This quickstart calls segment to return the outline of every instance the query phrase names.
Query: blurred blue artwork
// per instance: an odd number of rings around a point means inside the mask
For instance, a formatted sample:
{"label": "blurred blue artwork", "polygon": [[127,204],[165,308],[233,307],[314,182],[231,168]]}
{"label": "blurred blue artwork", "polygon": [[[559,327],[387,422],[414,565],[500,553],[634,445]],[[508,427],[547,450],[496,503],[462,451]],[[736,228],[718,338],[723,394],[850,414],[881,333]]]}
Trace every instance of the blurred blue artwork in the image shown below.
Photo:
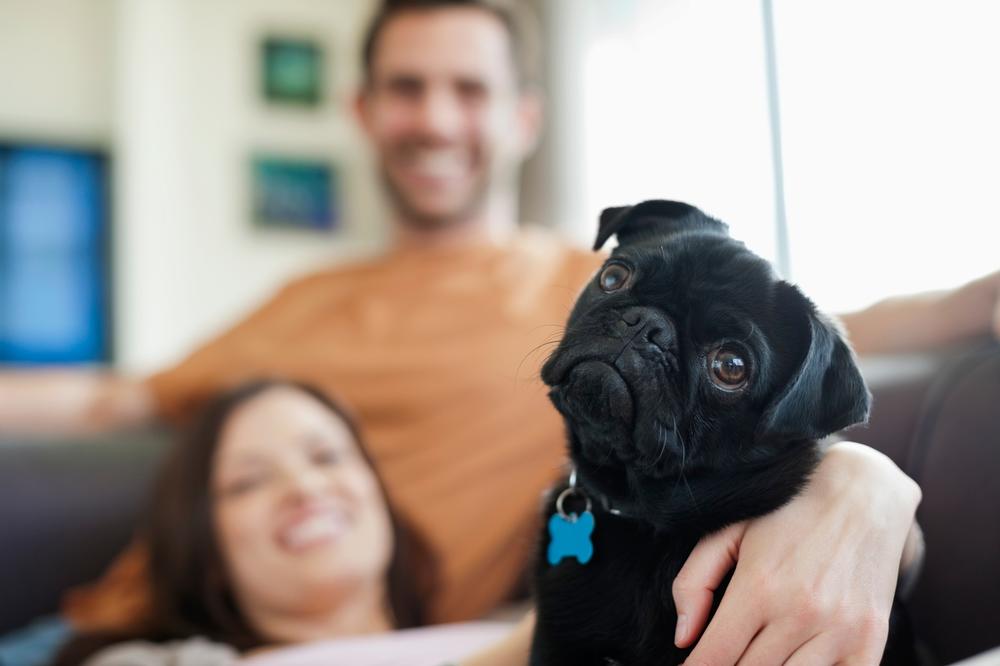
{"label": "blurred blue artwork", "polygon": [[257,156],[253,161],[253,200],[254,220],[258,226],[293,228],[325,231],[334,229],[338,222],[337,207],[337,186],[336,171],[327,162]]}
{"label": "blurred blue artwork", "polygon": [[0,363],[25,365],[86,363],[108,361],[110,349],[108,262],[107,160],[95,152],[37,146],[0,144]]}

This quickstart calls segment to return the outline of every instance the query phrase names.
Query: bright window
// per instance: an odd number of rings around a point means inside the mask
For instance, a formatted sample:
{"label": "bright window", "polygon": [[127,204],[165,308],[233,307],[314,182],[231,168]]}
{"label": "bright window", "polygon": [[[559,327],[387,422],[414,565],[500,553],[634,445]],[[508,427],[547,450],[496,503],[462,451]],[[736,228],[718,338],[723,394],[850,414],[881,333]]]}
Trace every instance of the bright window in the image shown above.
{"label": "bright window", "polygon": [[1000,27],[1000,4],[992,0],[888,1],[843,0],[833,3],[776,0],[774,9],[792,276],[827,307],[840,310],[862,306],[885,295],[952,286],[1000,267]]}
{"label": "bright window", "polygon": [[[952,286],[1000,267],[1000,5],[991,0],[850,0],[833,3],[773,0],[773,32],[791,277],[826,309],[844,312],[890,295]],[[679,0],[597,0],[566,5],[578,30],[581,59],[567,59],[562,71],[580,77],[577,164],[567,165],[578,174],[580,202],[564,208],[573,212],[572,232],[585,241],[601,207],[655,197],[686,200],[729,222],[734,235],[771,260],[778,256],[771,123],[762,3]]]}

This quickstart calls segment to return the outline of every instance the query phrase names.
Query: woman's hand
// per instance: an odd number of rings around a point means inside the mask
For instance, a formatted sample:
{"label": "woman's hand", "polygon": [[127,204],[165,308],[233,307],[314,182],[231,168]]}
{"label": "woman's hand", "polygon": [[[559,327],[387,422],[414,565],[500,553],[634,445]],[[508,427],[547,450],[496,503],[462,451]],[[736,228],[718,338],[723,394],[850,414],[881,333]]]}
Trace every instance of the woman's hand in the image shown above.
{"label": "woman's hand", "polygon": [[831,664],[877,664],[884,649],[902,552],[921,497],[919,487],[883,455],[858,443],[838,443],[829,448],[808,486],[786,506],[758,519],[735,524],[699,542],[674,582],[673,595],[678,610],[677,645],[684,648],[695,642],[705,626],[715,590],[735,564],[735,570],[717,612],[685,664],[713,666],[789,664],[795,666],[813,666]]}

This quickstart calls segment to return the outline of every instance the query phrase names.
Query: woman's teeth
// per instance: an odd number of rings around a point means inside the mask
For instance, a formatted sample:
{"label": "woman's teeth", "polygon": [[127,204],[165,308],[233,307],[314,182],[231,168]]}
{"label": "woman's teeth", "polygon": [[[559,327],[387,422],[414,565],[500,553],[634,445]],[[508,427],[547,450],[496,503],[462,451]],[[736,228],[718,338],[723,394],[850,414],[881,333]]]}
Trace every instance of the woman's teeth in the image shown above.
{"label": "woman's teeth", "polygon": [[347,529],[347,519],[341,512],[324,512],[296,522],[291,526],[283,530],[279,535],[279,540],[283,546],[293,550],[300,550],[321,543],[338,539]]}

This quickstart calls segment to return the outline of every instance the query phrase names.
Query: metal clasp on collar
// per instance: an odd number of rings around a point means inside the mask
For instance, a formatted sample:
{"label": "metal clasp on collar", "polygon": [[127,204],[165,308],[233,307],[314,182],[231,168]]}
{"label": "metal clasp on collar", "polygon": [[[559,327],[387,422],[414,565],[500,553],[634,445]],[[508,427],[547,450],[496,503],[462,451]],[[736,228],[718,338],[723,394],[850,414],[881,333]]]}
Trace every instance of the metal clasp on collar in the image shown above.
{"label": "metal clasp on collar", "polygon": [[577,495],[585,500],[586,506],[585,511],[590,512],[592,508],[592,503],[590,498],[577,484],[577,475],[575,467],[571,472],[569,479],[569,486],[560,493],[556,501],[556,509],[561,518],[572,523],[577,521],[580,514],[575,513],[567,514],[564,508],[564,503],[567,497]]}

